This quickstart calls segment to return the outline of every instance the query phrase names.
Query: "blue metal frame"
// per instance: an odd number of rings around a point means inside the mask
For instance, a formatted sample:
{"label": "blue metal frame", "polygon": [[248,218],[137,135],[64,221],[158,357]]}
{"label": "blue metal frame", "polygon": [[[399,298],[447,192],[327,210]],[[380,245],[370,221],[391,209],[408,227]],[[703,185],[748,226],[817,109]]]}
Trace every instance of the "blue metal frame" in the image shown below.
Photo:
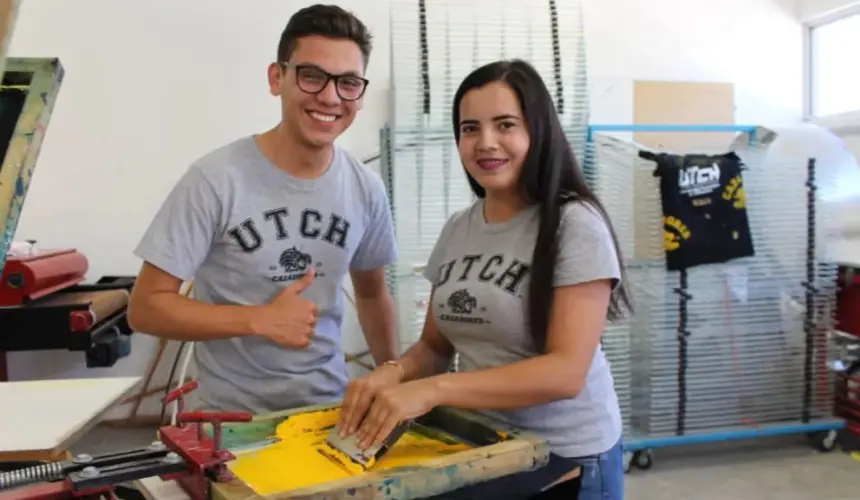
{"label": "blue metal frame", "polygon": [[724,132],[747,133],[749,137],[749,145],[755,144],[758,126],[752,125],[694,125],[672,124],[594,124],[587,127],[586,140],[582,162],[582,169],[587,181],[594,187],[599,176],[593,149],[594,133],[605,132],[694,132],[715,133]]}
{"label": "blue metal frame", "polygon": [[[800,434],[808,434],[842,430],[846,425],[845,421],[834,417],[821,419],[806,423],[767,424],[756,427],[731,427],[718,430],[695,432],[683,435],[664,434],[650,436],[624,435],[624,451],[632,452],[663,447],[716,442],[730,440]],[[625,124],[595,124],[588,127],[586,141],[589,146],[594,142],[594,134],[601,132],[675,132],[688,133],[692,132],[709,133],[732,132],[749,134],[749,144],[755,144],[758,127],[753,125],[689,125]],[[591,178],[595,179],[598,174],[595,164],[588,162],[595,159],[590,156],[591,147],[587,147],[584,168]]]}
{"label": "blue metal frame", "polygon": [[732,427],[715,431],[706,431],[682,435],[658,435],[647,437],[639,437],[632,435],[624,436],[624,449],[631,452],[664,447],[719,442],[724,441],[801,434],[808,434],[842,430],[846,425],[846,421],[833,418],[817,420],[809,423],[777,424],[769,424],[756,427]]}
{"label": "blue metal frame", "polygon": [[667,124],[663,125],[657,124],[596,124],[588,126],[587,141],[593,141],[593,133],[598,132],[704,132],[726,132],[749,133],[753,141],[758,127],[753,125],[677,125]]}

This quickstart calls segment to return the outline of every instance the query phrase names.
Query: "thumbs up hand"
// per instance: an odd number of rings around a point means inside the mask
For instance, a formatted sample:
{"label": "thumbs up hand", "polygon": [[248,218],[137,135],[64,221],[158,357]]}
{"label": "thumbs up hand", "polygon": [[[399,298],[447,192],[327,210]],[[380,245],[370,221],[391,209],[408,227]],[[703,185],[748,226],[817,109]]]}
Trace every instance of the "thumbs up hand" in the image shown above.
{"label": "thumbs up hand", "polygon": [[282,346],[290,348],[305,348],[310,344],[310,340],[317,322],[317,304],[299,295],[313,283],[315,273],[312,268],[300,279],[283,288],[269,303],[259,308],[253,323],[253,329],[256,334],[266,338]]}

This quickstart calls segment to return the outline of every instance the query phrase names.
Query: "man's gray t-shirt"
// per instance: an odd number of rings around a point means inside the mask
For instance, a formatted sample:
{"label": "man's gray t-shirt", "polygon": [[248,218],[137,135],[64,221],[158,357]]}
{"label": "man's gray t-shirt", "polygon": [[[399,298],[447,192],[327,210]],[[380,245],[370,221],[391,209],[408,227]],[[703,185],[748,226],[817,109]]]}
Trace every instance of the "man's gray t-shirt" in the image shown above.
{"label": "man's gray t-shirt", "polygon": [[382,267],[396,261],[396,243],[387,195],[380,177],[337,146],[330,167],[321,177],[312,180],[298,179],[273,166],[262,153],[251,135],[217,149],[195,162],[172,190],[134,252],[138,257],[182,280],[194,280],[195,299],[215,304],[259,305],[267,303],[282,289],[314,267],[316,279],[302,295],[314,301],[319,309],[317,326],[308,349],[287,349],[261,337],[249,336],[197,342],[194,350],[198,373],[200,406],[222,410],[244,410],[259,413],[341,400],[348,380],[341,340],[341,327],[344,313],[343,280],[350,269],[370,270]]}
{"label": "man's gray t-shirt", "polygon": [[[532,340],[527,319],[527,299],[530,265],[539,225],[539,214],[537,206],[529,206],[504,223],[487,223],[483,214],[483,201],[453,215],[446,223],[426,267],[425,276],[434,286],[433,312],[440,331],[453,345],[460,355],[460,371],[478,370],[510,364],[540,355]],[[485,412],[511,425],[531,431],[547,439],[553,452],[563,457],[580,457],[598,454],[611,449],[621,438],[621,421],[619,405],[609,364],[602,350],[597,348],[583,389],[576,397],[520,409],[489,411]],[[554,286],[558,287],[602,279],[611,279],[617,285],[620,281],[619,262],[608,226],[593,206],[578,201],[565,204],[559,232],[559,250],[554,273]],[[577,324],[572,324],[565,334],[577,335]]]}

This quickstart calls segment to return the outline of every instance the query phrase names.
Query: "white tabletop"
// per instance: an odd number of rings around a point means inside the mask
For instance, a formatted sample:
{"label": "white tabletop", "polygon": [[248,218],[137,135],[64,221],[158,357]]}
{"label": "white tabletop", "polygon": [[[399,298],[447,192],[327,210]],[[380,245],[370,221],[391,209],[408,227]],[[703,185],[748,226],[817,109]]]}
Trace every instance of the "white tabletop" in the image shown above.
{"label": "white tabletop", "polygon": [[146,500],[191,500],[191,498],[175,480],[165,481],[156,476],[138,480],[134,483],[138,490]]}
{"label": "white tabletop", "polygon": [[142,377],[120,377],[116,378],[97,378],[8,382],[0,382],[0,453],[54,449],[62,446],[66,446],[109,408],[132,390],[140,381]]}

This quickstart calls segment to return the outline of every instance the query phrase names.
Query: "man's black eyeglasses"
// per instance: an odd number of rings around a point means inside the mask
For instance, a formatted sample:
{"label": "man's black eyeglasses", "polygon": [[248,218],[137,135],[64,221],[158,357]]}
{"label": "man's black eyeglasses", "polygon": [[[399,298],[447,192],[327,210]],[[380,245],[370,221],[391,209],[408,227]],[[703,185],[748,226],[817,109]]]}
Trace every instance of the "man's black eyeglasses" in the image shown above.
{"label": "man's black eyeglasses", "polygon": [[365,93],[369,80],[355,75],[345,74],[336,75],[329,73],[314,65],[296,64],[281,62],[280,65],[285,69],[291,67],[296,71],[296,81],[299,88],[303,91],[310,94],[318,94],[324,90],[330,81],[334,80],[336,92],[340,98],[346,101],[354,101],[360,99]]}

